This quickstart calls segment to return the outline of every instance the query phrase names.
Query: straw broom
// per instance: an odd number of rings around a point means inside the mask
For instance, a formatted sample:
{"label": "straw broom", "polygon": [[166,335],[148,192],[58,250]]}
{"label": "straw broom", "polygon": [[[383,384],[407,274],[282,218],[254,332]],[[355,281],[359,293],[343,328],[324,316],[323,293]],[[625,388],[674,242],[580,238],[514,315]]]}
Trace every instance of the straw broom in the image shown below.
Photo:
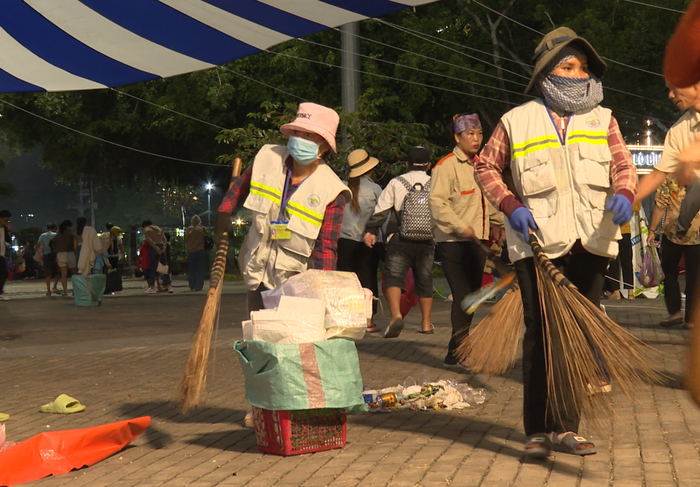
{"label": "straw broom", "polygon": [[535,236],[531,233],[530,240],[536,265],[538,290],[542,316],[542,323],[545,340],[545,354],[549,403],[557,413],[568,415],[579,413],[602,431],[607,427],[612,412],[609,401],[604,394],[591,394],[590,386],[597,386],[603,378],[608,378],[631,399],[643,384],[660,381],[662,374],[658,365],[660,356],[658,352],[635,337],[625,329],[613,321],[598,307],[585,298],[570,281],[559,272],[545,254]]}
{"label": "straw broom", "polygon": [[519,286],[514,285],[492,308],[487,316],[471,329],[469,335],[458,347],[456,351],[456,356],[474,372],[496,375],[507,371],[515,362],[520,345],[523,328],[523,308]]}
{"label": "straw broom", "polygon": [[[504,296],[493,306],[488,315],[476,325],[470,329],[469,334],[456,349],[457,358],[469,367],[472,371],[495,375],[505,372],[514,364],[520,345],[523,326],[523,309],[519,286],[515,283],[511,284],[515,279],[515,274],[502,259],[494,254],[491,249],[478,239],[470,239],[481,248],[492,262],[502,277],[501,283],[511,287]],[[502,287],[489,285],[466,297],[461,304],[464,311],[468,313],[473,312],[475,297],[489,289],[491,295],[497,293]]]}
{"label": "straw broom", "polygon": [[[192,343],[189,356],[182,374],[178,389],[180,412],[185,413],[198,406],[206,383],[210,349],[213,332],[218,325],[223,279],[225,271],[229,244],[229,232],[224,232],[216,243],[216,255],[212,266],[210,278],[210,286],[202,315]],[[242,162],[240,158],[236,158],[233,166],[232,183],[240,175]]]}

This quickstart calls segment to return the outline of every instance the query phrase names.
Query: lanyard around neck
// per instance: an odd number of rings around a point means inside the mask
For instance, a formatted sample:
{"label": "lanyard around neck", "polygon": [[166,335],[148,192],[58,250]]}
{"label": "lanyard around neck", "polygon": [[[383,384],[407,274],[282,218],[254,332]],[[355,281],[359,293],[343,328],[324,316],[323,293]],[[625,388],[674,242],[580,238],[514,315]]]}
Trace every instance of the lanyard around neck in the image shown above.
{"label": "lanyard around neck", "polygon": [[281,200],[280,212],[278,218],[281,219],[286,215],[286,211],[287,205],[289,201],[295,192],[308,177],[304,178],[296,187],[292,187],[287,197],[287,192],[290,186],[291,180],[291,174],[292,172],[289,168],[286,173],[286,178]]}
{"label": "lanyard around neck", "polygon": [[565,144],[566,133],[568,130],[569,123],[573,114],[574,113],[569,113],[566,122],[566,126],[562,128],[564,134],[562,137],[562,132],[557,125],[552,114],[552,111],[545,101],[543,100],[548,114],[552,122],[556,132],[559,140],[563,148]]}

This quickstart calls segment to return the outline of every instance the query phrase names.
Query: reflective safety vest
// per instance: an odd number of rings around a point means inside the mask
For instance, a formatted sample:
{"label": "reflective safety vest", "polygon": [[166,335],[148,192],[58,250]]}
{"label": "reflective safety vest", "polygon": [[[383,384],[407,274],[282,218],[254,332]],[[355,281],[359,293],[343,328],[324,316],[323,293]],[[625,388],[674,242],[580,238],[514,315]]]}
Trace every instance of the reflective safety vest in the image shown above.
{"label": "reflective safety vest", "polygon": [[[501,120],[508,134],[511,147],[511,168],[515,190],[520,201],[531,211],[539,229],[536,233],[548,257],[556,258],[568,253],[578,238],[586,250],[594,254],[614,258],[618,252],[617,240],[621,238],[620,228],[612,222],[612,213],[605,211],[606,199],[613,194],[610,173],[611,152],[608,145],[607,132],[611,118],[610,110],[600,107],[575,112],[569,120],[563,146],[548,111],[541,99],[536,99],[507,112]],[[506,222],[506,233],[510,259],[515,261],[532,255],[531,246]]]}
{"label": "reflective safety vest", "polygon": [[[253,212],[253,220],[248,234],[240,250],[239,266],[248,289],[255,290],[262,284],[268,289],[273,289],[290,277],[313,267],[312,254],[322,225],[326,207],[330,204],[344,191],[349,191],[331,168],[321,163],[315,171],[300,184],[287,203],[286,211],[288,218],[280,213],[287,172],[285,162],[290,153],[286,146],[266,145],[256,155],[252,170],[249,195],[246,199],[243,206]],[[271,240],[270,222],[289,219],[287,227],[291,233],[291,239]]]}

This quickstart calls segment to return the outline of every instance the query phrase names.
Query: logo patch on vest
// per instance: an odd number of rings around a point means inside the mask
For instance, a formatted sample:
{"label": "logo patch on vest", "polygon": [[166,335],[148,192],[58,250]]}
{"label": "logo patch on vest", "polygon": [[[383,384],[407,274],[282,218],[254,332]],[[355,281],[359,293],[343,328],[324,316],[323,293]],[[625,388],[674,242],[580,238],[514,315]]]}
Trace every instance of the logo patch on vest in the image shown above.
{"label": "logo patch on vest", "polygon": [[586,119],[586,125],[591,128],[597,128],[600,126],[600,122],[597,118],[593,117]]}
{"label": "logo patch on vest", "polygon": [[312,208],[318,207],[320,203],[320,197],[314,194],[310,195],[307,200],[309,206]]}

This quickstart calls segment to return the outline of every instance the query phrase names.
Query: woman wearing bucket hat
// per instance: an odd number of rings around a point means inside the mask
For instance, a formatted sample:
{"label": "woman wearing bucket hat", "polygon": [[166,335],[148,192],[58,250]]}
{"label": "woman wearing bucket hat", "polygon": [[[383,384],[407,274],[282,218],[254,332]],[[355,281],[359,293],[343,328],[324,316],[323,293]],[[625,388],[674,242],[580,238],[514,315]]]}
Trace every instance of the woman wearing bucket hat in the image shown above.
{"label": "woman wearing bucket hat", "polygon": [[[363,149],[358,149],[351,152],[348,156],[349,171],[348,180],[348,185],[352,193],[352,200],[346,203],[338,245],[338,270],[356,273],[363,287],[371,290],[376,298],[378,294],[378,286],[377,273],[379,261],[382,255],[382,245],[367,247],[364,242],[364,232],[366,224],[372,215],[377,201],[383,189],[371,180],[371,172],[379,162],[377,158],[371,156]],[[372,320],[367,327],[367,332],[376,332],[380,330]],[[376,313],[377,302],[373,301],[373,314]]]}
{"label": "woman wearing bucket hat", "polygon": [[[617,123],[610,111],[599,106],[603,98],[601,79],[607,67],[591,45],[572,30],[563,27],[546,34],[535,50],[535,70],[526,92],[536,88],[539,97],[511,110],[502,117],[476,164],[476,179],[486,197],[507,216],[506,231],[509,256],[514,263],[522,294],[526,331],[523,343],[524,424],[527,440],[525,455],[541,458],[548,456],[551,449],[578,455],[596,453],[595,444],[577,434],[579,417],[577,412],[553,411],[547,392],[544,345],[535,268],[528,236],[531,229],[535,231],[547,255],[592,303],[599,306],[608,262],[618,254],[619,226],[630,220],[637,178],[632,160],[623,140]],[[512,184],[505,184],[504,173],[512,175]]]}
{"label": "woman wearing bucket hat", "polygon": [[[459,364],[455,352],[461,341],[469,332],[473,315],[465,313],[462,309],[461,304],[465,296],[481,287],[486,256],[482,249],[473,239],[488,240],[491,233],[499,240],[504,215],[485,200],[474,179],[474,165],[483,140],[483,132],[478,113],[463,113],[453,117],[452,131],[456,145],[451,153],[441,159],[432,170],[430,198],[433,232],[436,244],[436,252],[441,262],[453,296],[451,312],[452,333],[444,363],[449,366]],[[499,227],[498,231],[491,232],[491,225]]]}
{"label": "woman wearing bucket hat", "polygon": [[231,213],[242,205],[253,212],[251,227],[240,249],[239,265],[248,291],[248,312],[263,309],[261,292],[278,286],[289,277],[309,269],[335,270],[337,260],[337,245],[346,200],[349,196],[349,190],[323,160],[330,151],[336,152],[335,136],[340,117],[334,110],[314,103],[300,103],[294,122],[281,126],[280,131],[288,138],[287,146],[264,145],[257,154],[253,162],[231,186],[218,210],[216,227],[217,237],[231,226]]}

